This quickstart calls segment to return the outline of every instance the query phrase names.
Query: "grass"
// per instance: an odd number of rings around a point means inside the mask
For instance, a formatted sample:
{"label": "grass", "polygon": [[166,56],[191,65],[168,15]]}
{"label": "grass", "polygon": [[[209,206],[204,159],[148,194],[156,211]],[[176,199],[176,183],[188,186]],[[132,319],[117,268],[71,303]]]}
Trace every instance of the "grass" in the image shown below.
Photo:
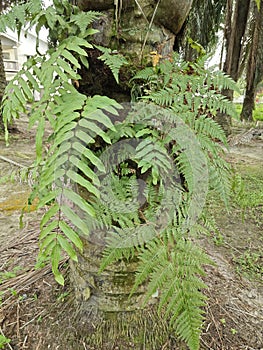
{"label": "grass", "polygon": [[236,263],[236,271],[241,274],[245,275],[247,278],[251,279],[262,280],[263,274],[263,263],[261,255],[259,251],[255,252],[251,251],[248,248],[243,254],[238,257],[234,257],[233,261]]}
{"label": "grass", "polygon": [[[263,103],[256,103],[256,107],[254,111],[253,112],[253,118],[254,120],[258,120],[263,121]],[[242,104],[238,103],[236,103],[235,106],[236,106],[236,110],[239,115],[241,114],[242,106]]]}

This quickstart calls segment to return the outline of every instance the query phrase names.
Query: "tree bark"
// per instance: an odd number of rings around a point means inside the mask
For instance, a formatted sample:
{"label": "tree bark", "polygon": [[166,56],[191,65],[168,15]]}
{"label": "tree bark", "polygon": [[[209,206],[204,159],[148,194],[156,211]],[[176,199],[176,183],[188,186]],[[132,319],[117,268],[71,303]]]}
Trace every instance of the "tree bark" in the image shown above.
{"label": "tree bark", "polygon": [[176,33],[179,31],[191,8],[192,0],[183,1],[181,0],[167,0],[157,1],[149,0],[131,1],[126,0],[118,1],[116,7],[113,0],[95,2],[88,0],[82,0],[78,2],[81,9],[86,11],[91,10],[103,10],[103,14],[101,18],[95,22],[94,27],[99,30],[99,33],[94,35],[94,43],[116,50],[124,55],[129,60],[129,65],[121,70],[119,86],[114,80],[111,73],[97,58],[100,53],[93,50],[89,51],[89,70],[83,69],[79,72],[83,79],[80,82],[80,92],[90,95],[97,94],[103,94],[116,99],[121,102],[130,100],[129,80],[133,76],[135,71],[151,63],[152,59],[151,52],[157,52],[163,59],[167,59],[173,52]]}
{"label": "tree bark", "polygon": [[[240,58],[246,29],[250,11],[250,0],[237,0],[235,6],[235,8],[232,21],[226,25],[226,34],[225,32],[227,47],[226,58],[224,66],[224,72],[231,76],[233,80],[237,81],[239,77],[240,71]],[[228,21],[230,21],[233,13],[229,12]]]}
{"label": "tree bark", "polygon": [[169,328],[167,323],[163,322],[156,309],[156,298],[151,298],[147,305],[143,304],[145,290],[145,286],[140,287],[140,289],[130,297],[130,292],[134,283],[137,266],[137,261],[135,257],[129,262],[122,260],[109,266],[100,274],[99,269],[104,248],[97,243],[85,239],[83,254],[80,254],[78,263],[70,262],[71,272],[71,279],[75,292],[76,313],[75,318],[75,322],[78,326],[79,337],[84,340],[89,349],[103,350],[114,349],[120,349],[124,350],[133,349],[161,349],[164,344],[169,340]]}
{"label": "tree bark", "polygon": [[[103,246],[90,238],[83,238],[84,247],[83,254],[79,254],[79,260],[77,264],[71,262],[71,281],[75,291],[76,317],[80,337],[86,337],[86,343],[89,349],[120,349],[124,350],[133,349],[161,349],[165,343],[170,344],[168,326],[157,313],[156,306],[156,299],[152,297],[148,304],[144,305],[145,286],[142,286],[131,298],[129,295],[133,285],[138,262],[135,258],[128,262],[123,259],[116,263],[109,266],[99,275],[99,268],[102,257]],[[120,102],[130,100],[130,94],[128,82],[134,72],[134,68],[143,67],[151,61],[150,51],[156,51],[165,59],[172,53],[175,35],[188,14],[192,1],[161,1],[159,6],[157,1],[141,0],[137,2],[124,0],[117,2],[119,6],[114,8],[114,1],[96,1],[82,0],[77,3],[84,10],[104,10],[103,15],[95,24],[95,28],[99,29],[99,33],[93,37],[96,43],[117,50],[125,55],[133,72],[122,71],[120,75],[120,86],[115,82],[111,73],[97,58],[100,53],[95,50],[89,51],[89,70],[82,68],[80,72],[81,78],[79,90],[89,95],[102,94],[114,98]],[[185,349],[182,344],[181,349]]]}
{"label": "tree bark", "polygon": [[253,119],[253,111],[255,107],[255,102],[256,90],[258,85],[263,78],[263,0],[261,0],[260,5],[260,9],[259,11],[255,4],[255,21],[254,23],[255,27],[252,41],[252,45],[247,66],[246,86],[246,90],[245,97],[241,114],[241,120],[252,121]]}
{"label": "tree bark", "polygon": [[[237,81],[240,76],[241,51],[242,51],[246,29],[249,17],[250,11],[250,0],[237,0],[235,3],[231,0],[227,0],[227,10],[225,30],[226,50],[226,57],[223,70],[226,73],[231,76],[233,80]],[[222,126],[228,136],[231,132],[231,117],[224,113],[218,113],[216,120]],[[233,101],[233,90],[226,89],[223,93],[229,100]]]}
{"label": "tree bark", "polygon": [[[3,96],[4,94],[5,88],[7,83],[6,80],[5,70],[3,58],[2,44],[0,40],[0,104],[1,106]],[[1,113],[0,115],[0,130],[3,130],[4,128],[2,117]]]}

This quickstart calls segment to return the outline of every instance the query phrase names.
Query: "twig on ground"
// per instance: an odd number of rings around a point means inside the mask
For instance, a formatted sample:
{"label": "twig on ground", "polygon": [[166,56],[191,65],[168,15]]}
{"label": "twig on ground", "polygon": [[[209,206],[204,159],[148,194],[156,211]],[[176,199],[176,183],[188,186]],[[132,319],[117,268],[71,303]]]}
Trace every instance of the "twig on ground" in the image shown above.
{"label": "twig on ground", "polygon": [[26,335],[24,340],[23,343],[22,347],[24,350],[25,346],[25,345],[27,341],[28,335]]}
{"label": "twig on ground", "polygon": [[36,350],[39,350],[41,344],[42,338],[41,336],[40,339],[36,348]]}
{"label": "twig on ground", "polygon": [[236,308],[229,306],[228,307],[228,308],[236,311],[245,315],[258,319],[258,318],[262,318],[263,319],[263,317],[262,317],[259,315],[254,315],[251,313],[249,313],[240,309],[240,308],[236,306]]}
{"label": "twig on ground", "polygon": [[206,349],[213,350],[215,349],[211,348],[212,347],[208,344],[201,338],[201,342],[208,348]]}
{"label": "twig on ground", "polygon": [[221,308],[234,323],[237,324],[240,322],[238,321],[237,323],[237,319],[236,321],[225,308],[221,305],[220,308],[221,306]]}
{"label": "twig on ground", "polygon": [[210,315],[212,319],[213,323],[215,327],[221,343],[221,345],[223,345],[223,341],[220,333],[215,320],[212,312],[210,309],[210,307],[208,307],[208,312]]}
{"label": "twig on ground", "polygon": [[42,314],[45,310],[43,310],[40,312],[30,320],[20,327],[20,331],[21,330],[27,326],[27,325],[31,323]]}
{"label": "twig on ground", "polygon": [[19,301],[17,304],[17,312],[16,317],[17,315],[16,324],[17,338],[19,342],[20,345],[21,341],[20,326],[20,318],[19,314],[20,308]]}
{"label": "twig on ground", "polygon": [[25,168],[27,167],[21,164],[6,157],[2,156],[0,156],[0,159],[13,165],[15,165],[21,168]]}

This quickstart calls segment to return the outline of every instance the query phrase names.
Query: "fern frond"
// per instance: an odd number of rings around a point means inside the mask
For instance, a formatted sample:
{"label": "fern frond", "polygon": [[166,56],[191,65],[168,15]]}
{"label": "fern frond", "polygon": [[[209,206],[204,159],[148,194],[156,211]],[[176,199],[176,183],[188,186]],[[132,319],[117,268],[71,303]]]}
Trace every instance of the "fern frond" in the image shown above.
{"label": "fern frond", "polygon": [[230,175],[231,174],[230,167],[225,161],[218,157],[218,158],[213,159],[212,163],[210,165],[210,179],[209,177],[211,189],[215,190],[218,193],[225,204],[227,208],[229,204],[229,201],[232,189],[232,183]]}
{"label": "fern frond", "polygon": [[209,137],[210,141],[211,139],[216,140],[223,142],[226,147],[227,145],[227,139],[225,134],[224,131],[221,126],[212,119],[208,117],[205,115],[201,115],[195,120],[194,124],[194,128],[196,131],[197,135],[206,135]]}
{"label": "fern frond", "polygon": [[133,293],[139,285],[144,283],[150,279],[147,289],[147,293],[145,302],[150,299],[152,295],[159,291],[159,296],[160,300],[159,309],[165,308],[165,317],[170,320],[170,324],[176,331],[178,337],[187,342],[190,349],[199,349],[201,326],[203,319],[203,308],[206,297],[199,291],[207,286],[196,276],[205,274],[201,265],[210,263],[210,259],[199,248],[195,246],[189,241],[179,239],[170,251],[166,245],[156,240],[147,244],[147,250],[142,250],[139,255],[140,263],[134,287],[132,291]]}
{"label": "fern frond", "polygon": [[1,14],[0,21],[0,32],[5,32],[7,28],[11,29],[13,31],[17,30],[19,37],[22,28],[26,26],[31,19],[35,17],[42,9],[42,0],[30,0],[23,4],[16,4],[7,9],[8,10]]}
{"label": "fern frond", "polygon": [[157,81],[158,75],[157,76],[156,72],[153,67],[147,67],[136,73],[136,74],[131,80],[131,81],[136,80],[146,80],[146,81],[150,79],[150,80],[154,80]]}
{"label": "fern frond", "polygon": [[127,65],[128,63],[124,56],[120,55],[122,54],[117,54],[110,49],[102,46],[95,45],[96,48],[103,53],[102,55],[98,57],[98,58],[106,64],[110,69],[117,83],[119,83],[119,73],[120,69],[123,65]]}
{"label": "fern frond", "polygon": [[211,83],[221,91],[227,89],[229,89],[237,92],[240,93],[239,87],[238,86],[234,80],[229,76],[227,74],[220,70],[217,71],[213,73],[212,81]]}

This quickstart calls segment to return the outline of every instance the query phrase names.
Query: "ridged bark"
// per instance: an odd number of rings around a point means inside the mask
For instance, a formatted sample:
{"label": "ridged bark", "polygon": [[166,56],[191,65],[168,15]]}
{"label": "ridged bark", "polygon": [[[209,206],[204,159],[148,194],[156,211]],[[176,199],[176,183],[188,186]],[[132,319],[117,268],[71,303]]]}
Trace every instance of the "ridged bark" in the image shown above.
{"label": "ridged bark", "polygon": [[263,77],[263,0],[261,0],[260,5],[260,10],[257,9],[255,4],[255,13],[254,32],[252,41],[252,45],[247,66],[247,72],[246,83],[247,81],[245,97],[241,114],[241,119],[251,121],[255,105],[255,101],[256,91],[258,84],[262,81]]}
{"label": "ridged bark", "polygon": [[[78,263],[71,262],[71,280],[75,293],[75,303],[76,307],[75,322],[78,326],[79,338],[84,339],[88,349],[105,350],[115,349],[128,350],[132,349],[139,350],[154,350],[161,349],[165,343],[170,343],[168,325],[157,312],[156,307],[156,298],[151,298],[147,305],[143,304],[145,289],[143,285],[135,294],[130,297],[130,292],[133,286],[137,264],[136,257],[130,262],[123,260],[109,266],[100,274],[99,271],[103,248],[101,245],[84,239],[84,247],[83,254],[80,254]],[[183,344],[181,349],[184,349]]]}
{"label": "ridged bark", "polygon": [[[250,14],[250,0],[237,0],[235,3],[231,0],[227,0],[227,9],[225,30],[226,52],[226,57],[223,71],[230,75],[233,80],[237,81],[240,76],[240,64],[241,52],[243,47],[244,39],[248,21]],[[222,126],[225,131],[227,135],[231,133],[231,117],[224,113],[218,113],[216,120]],[[229,100],[233,100],[233,90],[226,90],[222,92]]]}
{"label": "ridged bark", "polygon": [[[3,58],[3,54],[1,40],[0,41],[0,104],[1,104],[5,89],[6,85],[6,78],[4,64]],[[3,123],[2,116],[0,113],[0,129],[3,129]]]}
{"label": "ridged bark", "polygon": [[[79,263],[71,262],[71,280],[75,292],[76,314],[76,320],[80,337],[86,339],[85,343],[89,349],[103,350],[114,349],[157,350],[165,346],[168,350],[170,342],[168,325],[158,314],[156,308],[156,298],[152,298],[148,304],[144,305],[145,286],[141,287],[134,295],[130,297],[130,292],[133,286],[138,262],[135,257],[130,263],[123,260],[109,266],[100,274],[99,268],[104,247],[99,243],[83,238],[84,246],[83,254],[79,254]],[[121,0],[117,9],[114,5],[114,0],[99,1],[79,0],[78,5],[84,10],[103,10],[104,15],[93,26],[100,31],[94,37],[96,43],[117,50],[125,55],[129,61],[129,70],[131,66],[134,74],[134,67],[142,67],[151,60],[150,51],[156,51],[164,57],[169,57],[173,50],[175,34],[183,23],[189,11],[192,0],[186,1],[179,0],[171,1],[161,1],[151,26],[150,24],[157,1],[139,0],[140,9],[135,1]],[[121,102],[130,99],[130,95],[128,83],[131,76],[129,71],[121,71],[120,78],[120,85],[117,85],[110,71],[97,58],[100,53],[96,50],[90,50],[89,55],[89,70],[83,69],[79,72],[82,78],[80,82],[79,91],[88,95],[102,94],[116,99]],[[184,349],[183,344],[179,349]]]}

